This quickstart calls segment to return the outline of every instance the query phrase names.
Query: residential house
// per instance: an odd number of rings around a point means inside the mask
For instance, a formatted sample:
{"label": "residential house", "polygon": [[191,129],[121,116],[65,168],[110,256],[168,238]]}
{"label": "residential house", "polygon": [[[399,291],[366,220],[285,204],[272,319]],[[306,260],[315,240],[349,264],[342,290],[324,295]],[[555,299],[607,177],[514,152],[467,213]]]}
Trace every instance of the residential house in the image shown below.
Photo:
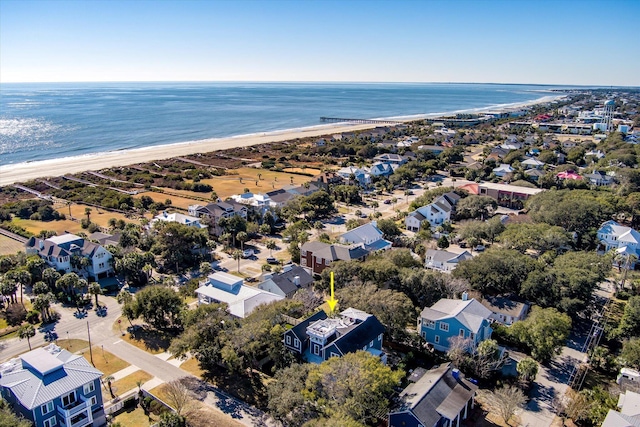
{"label": "residential house", "polygon": [[[59,271],[70,272],[75,272],[82,276],[91,277],[96,280],[111,276],[114,272],[112,266],[112,254],[101,245],[70,233],[67,233],[60,236],[54,236],[47,239],[32,237],[25,243],[25,249],[27,254],[37,254],[41,258],[50,266]],[[88,266],[83,267],[75,261],[74,257],[83,257],[89,260]]]}
{"label": "residential house", "polygon": [[390,176],[395,171],[394,167],[397,167],[397,165],[389,163],[381,162],[376,162],[368,169],[369,173],[372,177],[381,176]]}
{"label": "residential house", "polygon": [[285,265],[280,273],[274,273],[265,275],[262,282],[258,286],[259,289],[287,298],[291,298],[299,289],[307,289],[313,284],[314,280],[312,276],[307,271],[301,267],[296,265]]}
{"label": "residential house", "polygon": [[114,234],[110,234],[97,231],[88,235],[89,240],[94,241],[103,246],[111,245],[118,246],[120,238],[122,234],[121,232],[115,232]]}
{"label": "residential house", "polygon": [[517,302],[504,297],[500,297],[486,296],[481,299],[480,303],[492,312],[490,319],[498,323],[509,326],[516,321],[524,320],[529,310],[529,305],[525,303]]}
{"label": "residential house", "polygon": [[158,221],[169,222],[176,222],[180,224],[201,229],[207,228],[207,225],[202,224],[199,217],[189,215],[185,215],[180,213],[167,213],[166,211],[162,213],[155,216],[151,221],[152,225]]}
{"label": "residential house", "polygon": [[330,317],[323,311],[318,312],[284,333],[284,344],[287,349],[297,354],[308,363],[320,363],[332,357],[340,357],[361,350],[366,351],[382,359],[383,363],[386,363],[386,356],[382,349],[384,327],[375,316],[352,308],[343,311],[336,317]]}
{"label": "residential house", "polygon": [[540,177],[546,176],[546,172],[542,170],[538,169],[528,169],[526,170],[525,170],[524,174],[532,180],[534,181],[538,181]]}
{"label": "residential house", "polygon": [[517,141],[508,141],[500,145],[500,148],[511,151],[515,150],[519,150],[523,148],[524,144],[524,143]]}
{"label": "residential house", "polygon": [[449,251],[428,249],[425,254],[425,267],[427,268],[444,272],[449,272],[456,268],[459,262],[472,258],[472,256],[467,250],[457,254]]}
{"label": "residential house", "polygon": [[345,180],[350,180],[355,179],[356,182],[362,186],[365,187],[371,184],[371,176],[368,171],[358,168],[354,166],[348,166],[338,170],[337,173],[340,176]]}
{"label": "residential house", "polygon": [[567,170],[556,174],[556,178],[562,180],[570,179],[571,180],[581,180],[584,178],[573,170]]}
{"label": "residential house", "polygon": [[286,185],[282,188],[286,191],[294,195],[308,196],[320,190],[322,188],[311,183],[307,183],[302,185]]}
{"label": "residential house", "polygon": [[329,186],[334,185],[338,185],[343,184],[343,178],[334,172],[328,171],[315,176],[310,183],[315,185],[319,188],[325,191],[329,191]]}
{"label": "residential house", "polygon": [[602,424],[602,427],[636,427],[640,426],[640,394],[629,390],[619,395],[619,399],[617,405],[620,411],[616,411],[612,409],[608,411],[607,415]]}
{"label": "residential house", "polygon": [[470,340],[471,350],[475,349],[479,343],[491,337],[492,329],[490,325],[492,312],[475,299],[469,299],[465,291],[461,300],[449,299],[441,299],[432,306],[423,310],[418,319],[418,329],[423,339],[437,350],[445,352],[449,350],[450,339],[458,337]]}
{"label": "residential house", "polygon": [[602,224],[597,233],[597,238],[604,247],[604,251],[615,250],[634,255],[640,258],[640,233],[632,228],[620,225],[616,221],[610,220]]}
{"label": "residential house", "polygon": [[270,198],[272,206],[281,208],[294,198],[296,197],[296,195],[283,189],[280,189],[265,193]]}
{"label": "residential house", "polygon": [[501,164],[501,165],[493,169],[492,171],[497,177],[501,177],[502,178],[509,174],[513,173],[515,171],[514,170],[510,165],[506,164]]}
{"label": "residential house", "polygon": [[275,203],[273,203],[268,195],[264,194],[256,194],[249,192],[247,193],[231,195],[231,199],[238,203],[246,205],[251,207],[262,216],[270,207],[275,207]]}
{"label": "residential house", "polygon": [[246,318],[258,305],[266,304],[283,299],[285,297],[243,284],[243,279],[233,275],[221,272],[216,272],[207,276],[207,280],[200,283],[201,286],[195,291],[198,297],[198,304],[223,303],[227,303],[229,313],[240,318]]}
{"label": "residential house", "polygon": [[599,150],[591,150],[585,153],[585,159],[589,157],[593,157],[595,159],[599,159],[597,160],[604,158],[606,154],[603,151]]}
{"label": "residential house", "polygon": [[487,196],[491,197],[497,201],[500,206],[507,207],[513,209],[522,209],[526,200],[530,197],[543,191],[543,189],[523,187],[500,183],[483,182],[481,183],[468,183],[457,188],[466,190],[469,194]]}
{"label": "residential house", "polygon": [[607,175],[606,173],[599,171],[595,171],[590,174],[585,174],[584,176],[592,185],[597,186],[608,186],[613,184],[614,180],[613,176]]}
{"label": "residential house", "polygon": [[534,158],[530,158],[520,163],[526,169],[542,169],[545,164],[545,163]]}
{"label": "residential house", "polygon": [[377,146],[382,149],[387,150],[392,153],[396,153],[398,148],[397,145],[397,141],[389,140],[384,140],[377,143]]}
{"label": "residential house", "polygon": [[50,343],[45,347],[34,349],[0,365],[0,395],[19,415],[33,422],[36,427],[53,427],[57,426],[78,427],[106,425],[100,379],[102,372],[95,368],[81,355],[75,355]]}
{"label": "residential house", "polygon": [[408,160],[401,155],[390,153],[383,153],[385,154],[380,154],[374,157],[373,161],[385,163],[394,164],[399,166],[405,164]]}
{"label": "residential house", "polygon": [[409,378],[410,384],[401,392],[393,410],[388,417],[388,427],[445,427],[460,426],[460,420],[466,419],[469,413],[474,407],[474,397],[478,386],[466,379],[462,373],[449,362],[438,366],[430,370],[418,369]]}
{"label": "residential house", "polygon": [[418,232],[427,222],[432,228],[451,220],[451,214],[455,211],[455,206],[460,198],[456,193],[450,192],[439,197],[429,204],[421,207],[408,214],[405,221],[406,230]]}
{"label": "residential house", "polygon": [[392,245],[390,241],[383,239],[383,233],[377,226],[377,222],[374,221],[357,227],[339,236],[339,241],[344,244],[354,244],[363,246],[365,250],[371,253],[391,249]]}
{"label": "residential house", "polygon": [[419,147],[418,145],[418,150],[428,151],[432,153],[436,156],[440,154],[444,151],[445,147],[444,147],[440,145],[420,145]]}
{"label": "residential house", "polygon": [[245,219],[247,218],[248,211],[247,207],[230,199],[226,201],[220,201],[203,206],[197,204],[188,206],[188,214],[195,217],[206,218],[206,222],[209,227],[209,233],[215,235],[219,235],[224,231],[219,225],[221,218],[230,218],[234,216],[238,216]]}
{"label": "residential house", "polygon": [[310,274],[319,274],[333,262],[339,260],[347,261],[358,260],[363,261],[369,253],[361,244],[355,245],[348,245],[330,244],[317,241],[313,241],[304,243],[301,248],[300,265]]}

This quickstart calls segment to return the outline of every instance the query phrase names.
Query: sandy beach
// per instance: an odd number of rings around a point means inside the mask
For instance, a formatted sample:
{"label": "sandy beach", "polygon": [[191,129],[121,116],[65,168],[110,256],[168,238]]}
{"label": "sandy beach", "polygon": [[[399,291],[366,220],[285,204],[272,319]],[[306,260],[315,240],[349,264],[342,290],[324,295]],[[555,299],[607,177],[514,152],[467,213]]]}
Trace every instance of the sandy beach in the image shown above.
{"label": "sandy beach", "polygon": [[[8,185],[33,179],[77,173],[92,170],[97,171],[105,168],[128,165],[189,155],[199,153],[204,153],[228,149],[289,140],[374,128],[380,124],[343,124],[338,123],[286,131],[278,131],[261,134],[212,139],[118,151],[86,155],[68,158],[55,159],[0,166],[0,186]],[[545,103],[562,98],[562,95],[549,95],[534,101],[505,106],[480,109],[473,112],[503,110],[511,110],[537,104]],[[428,117],[437,117],[451,114],[429,114],[396,119],[400,121],[410,121]]]}

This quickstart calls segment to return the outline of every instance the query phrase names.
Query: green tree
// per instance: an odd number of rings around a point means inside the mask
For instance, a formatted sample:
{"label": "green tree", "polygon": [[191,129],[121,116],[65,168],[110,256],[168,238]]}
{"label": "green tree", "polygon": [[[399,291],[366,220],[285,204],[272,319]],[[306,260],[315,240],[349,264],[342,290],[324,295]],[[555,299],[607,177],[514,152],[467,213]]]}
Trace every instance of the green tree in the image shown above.
{"label": "green tree", "polygon": [[270,256],[273,256],[273,250],[277,249],[277,245],[275,241],[276,240],[271,239],[266,242],[266,247],[270,252]]}
{"label": "green tree", "polygon": [[206,261],[204,261],[200,263],[200,265],[199,270],[202,275],[205,276],[209,275],[213,270],[211,266],[211,263]]}
{"label": "green tree", "polygon": [[396,223],[392,220],[388,219],[382,219],[377,222],[377,227],[382,231],[384,239],[391,239],[395,237],[400,236],[402,233],[400,229]]}
{"label": "green tree", "polygon": [[50,292],[37,295],[33,302],[33,308],[41,313],[42,318],[43,322],[48,322],[51,318],[50,307],[54,300],[54,295]]}
{"label": "green tree", "polygon": [[562,347],[568,338],[571,328],[571,319],[568,315],[559,312],[554,308],[548,308],[544,309],[537,307],[533,307],[531,313],[525,320],[515,322],[509,330],[509,334],[530,349],[532,357],[541,362],[545,362],[551,359],[555,355],[560,353]]}
{"label": "green tree", "polygon": [[168,412],[164,412],[160,415],[160,419],[157,425],[159,427],[185,427],[186,423],[186,418],[176,413],[169,411]]}
{"label": "green tree", "polygon": [[0,427],[31,427],[33,426],[32,422],[23,418],[19,415],[15,414],[9,404],[4,400],[0,400]]}
{"label": "green tree", "polygon": [[232,256],[235,261],[236,259],[238,264],[237,268],[238,274],[240,271],[240,261],[242,258],[243,253],[239,250],[235,250],[234,252],[233,250]]}
{"label": "green tree", "polygon": [[635,337],[640,335],[640,296],[632,296],[627,302],[617,331],[618,335],[622,337]]}
{"label": "green tree", "polygon": [[178,294],[170,288],[162,286],[150,286],[144,288],[136,293],[134,300],[130,304],[136,317],[141,317],[150,325],[156,329],[164,329],[179,325],[180,321],[180,314],[184,308],[184,304]]}
{"label": "green tree", "polygon": [[630,339],[623,342],[622,350],[620,356],[620,361],[624,366],[628,366],[636,370],[640,369],[640,338],[635,337]]}
{"label": "green tree", "polygon": [[456,216],[458,219],[475,218],[479,218],[483,220],[492,214],[498,206],[496,200],[488,196],[483,196],[471,195],[460,200],[456,207]]}
{"label": "green tree", "polygon": [[242,231],[242,232],[237,233],[236,238],[241,244],[241,250],[244,250],[244,243],[248,241],[249,240],[249,236],[246,232]]}
{"label": "green tree", "polygon": [[529,382],[534,380],[537,374],[538,370],[538,363],[533,359],[529,357],[522,358],[517,364],[516,369],[521,379],[526,382]]}
{"label": "green tree", "polygon": [[27,324],[20,326],[17,331],[17,334],[20,339],[27,339],[30,351],[31,350],[32,350],[30,342],[30,338],[34,337],[36,332],[35,333],[35,328],[30,324]]}
{"label": "green tree", "polygon": [[207,247],[207,236],[204,230],[173,222],[160,221],[155,228],[157,233],[156,240],[152,251],[160,256],[165,266],[171,268],[175,266],[189,267],[195,265],[202,258],[199,254],[202,249]]}
{"label": "green tree", "polygon": [[301,425],[310,420],[315,416],[315,409],[313,403],[304,398],[305,385],[311,364],[293,364],[276,372],[274,377],[274,381],[270,382],[267,387],[268,405],[269,413],[286,425],[296,426]]}
{"label": "green tree", "polygon": [[543,253],[550,250],[556,250],[568,246],[571,240],[569,234],[560,227],[550,225],[543,223],[520,223],[516,224],[511,224],[506,227],[505,231],[500,234],[499,240],[506,249],[514,249],[522,253],[530,249]]}
{"label": "green tree", "polygon": [[88,293],[93,296],[94,296],[95,300],[95,308],[98,309],[99,305],[98,296],[103,294],[103,290],[99,283],[95,282],[92,283],[88,285]]}
{"label": "green tree", "polygon": [[445,237],[444,235],[440,237],[437,242],[437,247],[441,249],[445,249],[449,247],[449,242],[446,236]]}

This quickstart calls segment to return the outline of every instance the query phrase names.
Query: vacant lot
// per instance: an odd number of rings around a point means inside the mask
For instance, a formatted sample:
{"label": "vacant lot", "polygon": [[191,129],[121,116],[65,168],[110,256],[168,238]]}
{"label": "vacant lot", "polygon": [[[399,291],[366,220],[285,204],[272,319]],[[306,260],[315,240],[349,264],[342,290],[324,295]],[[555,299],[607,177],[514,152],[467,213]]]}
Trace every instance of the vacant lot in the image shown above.
{"label": "vacant lot", "polygon": [[15,254],[19,251],[24,251],[24,245],[17,241],[3,235],[0,235],[0,256],[5,255],[10,255]]}
{"label": "vacant lot", "polygon": [[42,221],[26,220],[14,217],[12,222],[24,228],[28,231],[36,235],[40,233],[43,230],[50,230],[54,231],[59,235],[63,234],[67,231],[76,234],[83,231],[80,223],[69,220],[64,220],[44,222]]}
{"label": "vacant lot", "polygon": [[[311,180],[310,176],[245,167],[232,170],[233,175],[228,175],[202,180],[201,182],[211,185],[219,197],[224,199],[234,194],[242,194],[246,188],[253,193],[265,193],[291,184],[300,185]],[[307,169],[305,173],[315,173],[316,169]],[[210,197],[210,193],[205,196]]]}
{"label": "vacant lot", "polygon": [[[162,193],[154,192],[149,192],[141,193],[133,197],[138,198],[143,196],[147,196],[156,202],[164,203],[167,199],[171,200],[171,205],[175,207],[181,208],[186,210],[189,205],[197,204],[201,204],[203,203],[196,200],[175,196]],[[206,197],[208,193],[202,193],[202,197]],[[174,192],[177,190],[168,190]]]}
{"label": "vacant lot", "polygon": [[[114,212],[105,211],[104,209],[78,204],[71,204],[71,214],[73,218],[80,220],[86,217],[85,208],[91,208],[90,217],[90,221],[102,227],[108,228],[108,222],[110,218],[114,218],[117,220],[123,219],[127,222],[132,222],[132,220],[127,218],[122,214]],[[65,206],[57,209],[60,213],[66,214],[64,215],[69,216],[69,207]]]}

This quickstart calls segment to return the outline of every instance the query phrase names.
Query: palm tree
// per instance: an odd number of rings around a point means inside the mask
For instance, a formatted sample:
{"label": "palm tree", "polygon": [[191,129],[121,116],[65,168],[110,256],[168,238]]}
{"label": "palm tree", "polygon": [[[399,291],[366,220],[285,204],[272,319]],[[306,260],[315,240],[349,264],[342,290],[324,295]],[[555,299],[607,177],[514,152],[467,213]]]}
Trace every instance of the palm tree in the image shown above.
{"label": "palm tree", "polygon": [[95,297],[95,301],[96,311],[99,307],[99,303],[98,298],[99,295],[103,294],[103,290],[99,283],[95,282],[92,282],[88,287],[88,293],[94,296]]}
{"label": "palm tree", "polygon": [[47,322],[50,318],[50,314],[49,309],[51,304],[54,300],[54,295],[50,291],[46,293],[37,295],[33,302],[33,308],[41,313],[42,319],[43,322]]}
{"label": "palm tree", "polygon": [[30,342],[30,338],[34,336],[35,336],[35,328],[30,324],[25,324],[27,325],[20,326],[17,331],[18,337],[21,339],[27,339],[30,351],[31,350],[32,350]]}
{"label": "palm tree", "polygon": [[266,248],[270,250],[270,256],[272,256],[272,251],[277,248],[277,245],[275,241],[271,239],[266,242]]}
{"label": "palm tree", "polygon": [[115,398],[115,396],[112,389],[112,381],[116,380],[115,379],[112,375],[110,375],[106,377],[105,376],[104,381],[106,381],[108,388],[112,398]]}
{"label": "palm tree", "polygon": [[72,202],[70,201],[66,201],[66,204],[69,210],[69,215],[70,219],[74,218],[72,217],[71,208]]}
{"label": "palm tree", "polygon": [[93,210],[89,207],[86,207],[85,210],[85,214],[87,217],[87,221],[90,222],[90,215],[92,211]]}
{"label": "palm tree", "polygon": [[116,299],[119,304],[123,305],[131,302],[133,298],[133,296],[130,292],[125,289],[123,289],[117,294]]}
{"label": "palm tree", "polygon": [[242,257],[242,251],[238,250],[235,250],[232,255],[233,259],[238,261],[238,272],[240,272],[240,261]]}
{"label": "palm tree", "polygon": [[314,228],[317,232],[317,235],[319,235],[321,230],[324,229],[324,224],[320,221],[316,221],[314,224]]}
{"label": "palm tree", "polygon": [[212,270],[211,263],[205,261],[201,263],[199,267],[200,272],[203,276],[207,276],[208,274],[212,272]]}
{"label": "palm tree", "polygon": [[237,232],[236,239],[241,242],[241,250],[244,250],[244,243],[249,240],[249,235],[245,232],[243,231]]}

